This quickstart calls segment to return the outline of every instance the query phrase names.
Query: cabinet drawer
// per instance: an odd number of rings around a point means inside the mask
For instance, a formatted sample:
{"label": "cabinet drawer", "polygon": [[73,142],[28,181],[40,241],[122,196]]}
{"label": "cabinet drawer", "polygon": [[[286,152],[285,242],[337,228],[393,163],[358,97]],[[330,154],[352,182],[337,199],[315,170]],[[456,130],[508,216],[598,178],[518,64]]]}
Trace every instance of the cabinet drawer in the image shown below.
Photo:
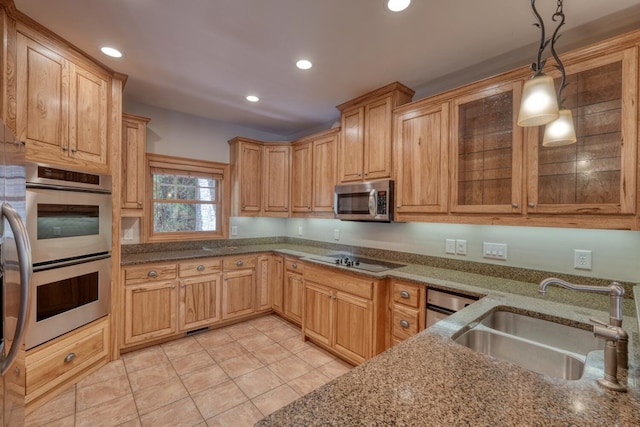
{"label": "cabinet drawer", "polygon": [[358,277],[349,274],[336,272],[326,269],[307,266],[304,273],[305,280],[310,280],[317,283],[332,287],[337,290],[371,300],[373,297],[373,287],[374,281]]}
{"label": "cabinet drawer", "polygon": [[218,259],[207,259],[205,260],[197,260],[186,262],[181,262],[178,267],[179,267],[179,277],[183,278],[188,277],[193,277],[215,273],[219,273],[221,266],[221,261]]}
{"label": "cabinet drawer", "polygon": [[109,323],[108,316],[65,336],[48,343],[26,353],[26,385],[27,401],[31,401],[50,390],[65,382],[101,361],[105,361],[108,355]]}
{"label": "cabinet drawer", "polygon": [[253,255],[254,256],[240,256],[231,258],[227,258],[223,260],[223,271],[230,271],[244,269],[255,268],[257,264],[257,256]]}
{"label": "cabinet drawer", "polygon": [[420,328],[419,322],[420,320],[419,310],[408,308],[398,304],[394,304],[392,310],[392,333],[394,337],[401,339],[405,339],[419,332]]}
{"label": "cabinet drawer", "polygon": [[285,268],[288,272],[289,271],[302,274],[304,270],[304,263],[296,259],[289,258],[285,258]]}
{"label": "cabinet drawer", "polygon": [[133,267],[127,267],[125,270],[125,284],[136,284],[160,280],[168,280],[175,279],[177,275],[177,267],[175,263],[169,264],[144,265]]}
{"label": "cabinet drawer", "polygon": [[422,295],[421,290],[422,286],[417,284],[413,284],[400,282],[392,282],[392,302],[416,308],[420,308],[420,295]]}

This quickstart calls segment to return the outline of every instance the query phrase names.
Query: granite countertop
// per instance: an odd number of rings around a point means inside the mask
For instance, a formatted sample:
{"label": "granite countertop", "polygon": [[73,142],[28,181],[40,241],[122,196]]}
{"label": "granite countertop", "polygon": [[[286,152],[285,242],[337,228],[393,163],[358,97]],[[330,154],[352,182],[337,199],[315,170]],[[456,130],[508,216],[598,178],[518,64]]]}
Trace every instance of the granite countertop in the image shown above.
{"label": "granite countertop", "polygon": [[[601,389],[595,380],[603,375],[603,351],[592,352],[587,359],[583,377],[577,382],[551,378],[481,354],[455,343],[451,338],[460,335],[465,326],[497,308],[507,306],[517,310],[539,313],[541,317],[563,318],[580,327],[589,328],[589,317],[607,321],[609,301],[607,296],[550,287],[546,298],[538,296],[536,283],[506,279],[424,265],[408,264],[404,267],[381,273],[358,273],[376,277],[394,277],[426,284],[430,287],[462,291],[484,298],[402,343],[386,351],[335,380],[297,400],[259,421],[256,426],[278,426],[435,425],[605,425],[640,426],[640,346],[635,301],[631,298],[625,298],[623,327],[629,335],[629,370],[620,370],[619,376],[629,389],[627,393],[617,393]],[[269,244],[198,250],[123,254],[122,266],[143,263],[274,251],[313,262],[308,256],[327,254],[326,249],[287,244]],[[636,300],[640,301],[640,289],[636,289]]]}

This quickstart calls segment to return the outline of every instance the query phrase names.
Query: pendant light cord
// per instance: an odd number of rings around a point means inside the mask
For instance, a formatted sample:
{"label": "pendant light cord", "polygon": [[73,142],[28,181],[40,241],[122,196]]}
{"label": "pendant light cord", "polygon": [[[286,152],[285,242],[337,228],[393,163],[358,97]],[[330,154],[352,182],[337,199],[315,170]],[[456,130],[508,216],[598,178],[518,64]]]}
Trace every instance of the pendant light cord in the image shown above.
{"label": "pendant light cord", "polygon": [[540,43],[538,52],[537,57],[537,61],[531,64],[531,68],[534,72],[532,79],[542,74],[542,70],[546,62],[546,59],[542,60],[542,55],[549,42],[550,41],[545,39],[545,30],[544,23],[540,15],[535,6],[535,0],[531,0],[531,8],[535,17],[537,22],[533,24],[535,26],[540,29]]}
{"label": "pendant light cord", "polygon": [[556,62],[555,66],[561,73],[561,82],[558,91],[557,99],[560,110],[564,101],[562,97],[562,93],[567,84],[566,83],[566,77],[565,68],[555,49],[555,44],[560,37],[559,32],[560,28],[565,24],[565,16],[563,10],[563,0],[558,0],[556,12],[553,14],[552,19],[555,22],[559,20],[559,22],[551,38],[551,52]]}

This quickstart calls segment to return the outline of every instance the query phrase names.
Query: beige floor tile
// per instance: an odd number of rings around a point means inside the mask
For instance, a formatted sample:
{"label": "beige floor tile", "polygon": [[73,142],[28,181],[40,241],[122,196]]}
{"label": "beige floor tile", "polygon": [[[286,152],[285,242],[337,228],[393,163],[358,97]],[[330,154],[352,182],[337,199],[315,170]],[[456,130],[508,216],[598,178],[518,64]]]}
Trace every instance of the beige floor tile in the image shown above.
{"label": "beige floor tile", "polygon": [[[75,414],[74,414],[63,418],[45,423],[46,424],[42,424],[43,427],[75,427],[76,423],[75,422]],[[8,425],[11,426],[11,424]]]}
{"label": "beige floor tile", "polygon": [[140,417],[142,427],[155,427],[164,425],[174,427],[191,427],[198,424],[204,420],[190,396],[179,400]]}
{"label": "beige floor tile", "polygon": [[303,341],[300,335],[294,336],[278,342],[281,345],[289,351],[293,353],[296,353],[311,347],[313,346],[310,343]]}
{"label": "beige floor tile", "polygon": [[207,420],[207,425],[210,427],[252,427],[258,421],[263,418],[262,413],[249,401],[248,401],[225,412]]}
{"label": "beige floor tile", "polygon": [[139,418],[137,416],[135,419],[119,424],[118,427],[141,427],[141,423]]}
{"label": "beige floor tile", "polygon": [[265,347],[264,347],[252,353],[253,355],[266,365],[270,364],[282,359],[292,356],[293,354],[280,345],[276,343]]}
{"label": "beige floor tile", "polygon": [[172,363],[178,375],[182,375],[192,371],[197,370],[203,368],[207,366],[214,365],[215,363],[211,356],[206,352],[206,351],[202,350],[201,351],[183,356],[172,360]]}
{"label": "beige floor tile", "polygon": [[226,333],[236,340],[253,335],[260,332],[260,331],[249,324],[245,322],[246,323],[240,323],[227,327],[223,329]]}
{"label": "beige floor tile", "polygon": [[268,368],[281,378],[284,382],[288,382],[312,370],[314,368],[296,356],[292,356],[269,365]]}
{"label": "beige floor tile", "polygon": [[258,350],[269,345],[274,344],[274,341],[259,331],[258,333],[250,336],[238,339],[237,342],[250,352]]}
{"label": "beige floor tile", "polygon": [[337,359],[330,354],[323,350],[316,347],[312,347],[296,353],[296,356],[302,359],[307,363],[314,367],[318,367],[333,361]]}
{"label": "beige floor tile", "polygon": [[120,359],[111,362],[100,368],[96,371],[82,380],[77,383],[77,387],[83,387],[104,381],[122,375],[126,375],[126,371],[124,366],[124,362]]}
{"label": "beige floor tile", "polygon": [[273,412],[290,403],[300,397],[297,392],[287,385],[285,384],[267,392],[253,399],[252,402],[265,416]]}
{"label": "beige floor tile", "polygon": [[242,346],[236,342],[232,342],[223,345],[207,349],[208,352],[213,358],[217,363],[219,363],[225,360],[243,355],[249,352]]}
{"label": "beige floor tile", "polygon": [[40,407],[25,418],[25,426],[30,427],[34,427],[48,424],[48,423],[75,415],[76,387],[72,386],[66,391]]}
{"label": "beige floor tile", "polygon": [[295,329],[289,326],[281,324],[281,325],[268,330],[263,331],[263,333],[274,341],[279,342],[292,337],[296,337],[301,338],[301,329]]}
{"label": "beige floor tile", "polygon": [[95,406],[103,404],[118,398],[133,394],[126,375],[121,375],[114,378],[84,387],[76,389],[76,411],[82,411]]}
{"label": "beige floor tile", "polygon": [[137,419],[138,415],[134,401],[130,395],[128,395],[113,400],[101,405],[95,406],[84,411],[80,411],[76,413],[75,427],[86,427],[115,426]]}
{"label": "beige floor tile", "polygon": [[235,382],[244,393],[251,399],[283,384],[282,380],[270,370],[266,368],[261,368],[234,379]]}
{"label": "beige floor tile", "polygon": [[225,360],[219,363],[220,367],[232,378],[235,378],[265,366],[262,362],[250,354],[245,354],[237,357]]}
{"label": "beige floor tile", "polygon": [[201,344],[193,337],[187,337],[179,339],[166,343],[162,344],[161,347],[164,351],[167,356],[170,360],[193,353],[198,352],[203,350]]}
{"label": "beige floor tile", "polygon": [[353,369],[353,366],[341,360],[337,359],[333,361],[319,367],[318,370],[329,378],[334,379],[348,372]]}
{"label": "beige floor tile", "polygon": [[235,340],[222,329],[218,329],[216,330],[210,331],[198,334],[193,337],[206,349],[214,348],[234,341]]}
{"label": "beige floor tile", "polygon": [[261,317],[246,322],[260,331],[264,332],[283,325],[285,321],[278,317],[273,315]]}
{"label": "beige floor tile", "polygon": [[211,365],[204,368],[190,372],[181,376],[182,381],[188,392],[192,395],[204,390],[212,387],[229,380],[230,378],[219,365]]}
{"label": "beige floor tile", "polygon": [[233,381],[229,381],[203,391],[192,396],[194,402],[205,419],[209,419],[230,409],[248,400],[247,397]]}
{"label": "beige floor tile", "polygon": [[319,371],[317,370],[313,370],[286,383],[292,388],[300,395],[302,396],[318,388],[331,381],[331,379]]}
{"label": "beige floor tile", "polygon": [[124,354],[122,358],[124,362],[126,370],[129,373],[141,369],[156,365],[168,361],[166,355],[160,346],[157,345],[133,352]]}
{"label": "beige floor tile", "polygon": [[169,380],[177,376],[176,372],[172,365],[167,361],[150,367],[132,372],[128,375],[131,387],[134,392]]}
{"label": "beige floor tile", "polygon": [[188,393],[179,378],[176,378],[135,392],[134,393],[135,402],[140,415],[149,413],[159,408],[187,397]]}

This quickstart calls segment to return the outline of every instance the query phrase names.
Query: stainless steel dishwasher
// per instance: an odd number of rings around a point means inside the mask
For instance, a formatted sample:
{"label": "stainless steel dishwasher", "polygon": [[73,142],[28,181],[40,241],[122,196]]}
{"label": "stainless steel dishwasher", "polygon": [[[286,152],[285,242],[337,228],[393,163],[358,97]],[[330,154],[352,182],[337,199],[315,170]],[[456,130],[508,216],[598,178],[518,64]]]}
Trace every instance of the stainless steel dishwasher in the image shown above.
{"label": "stainless steel dishwasher", "polygon": [[459,293],[428,289],[427,294],[426,321],[426,326],[427,328],[439,321],[443,319],[478,300],[478,297],[461,294]]}

